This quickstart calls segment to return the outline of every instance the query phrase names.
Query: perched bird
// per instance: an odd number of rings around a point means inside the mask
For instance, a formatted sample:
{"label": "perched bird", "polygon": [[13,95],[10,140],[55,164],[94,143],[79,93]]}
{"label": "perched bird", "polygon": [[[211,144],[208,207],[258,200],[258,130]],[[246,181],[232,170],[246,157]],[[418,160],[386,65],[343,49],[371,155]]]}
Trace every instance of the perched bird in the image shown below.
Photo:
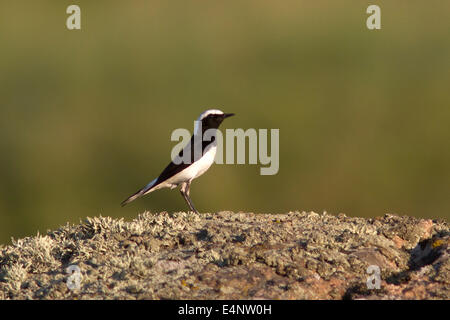
{"label": "perched bird", "polygon": [[[127,204],[142,196],[162,188],[174,188],[181,184],[181,193],[191,211],[198,213],[194,206],[190,197],[190,187],[192,180],[198,177],[207,171],[214,161],[216,153],[217,142],[213,135],[210,140],[203,139],[203,135],[207,129],[217,130],[224,119],[234,115],[233,113],[226,114],[219,110],[215,109],[211,109],[202,113],[195,124],[194,133],[189,142],[178,155],[162,172],[159,176],[134,194],[122,202],[122,206]],[[183,155],[190,151],[190,161],[181,161]],[[196,152],[195,146],[199,146],[197,150],[202,152]],[[194,141],[199,141],[199,143],[194,143]]]}

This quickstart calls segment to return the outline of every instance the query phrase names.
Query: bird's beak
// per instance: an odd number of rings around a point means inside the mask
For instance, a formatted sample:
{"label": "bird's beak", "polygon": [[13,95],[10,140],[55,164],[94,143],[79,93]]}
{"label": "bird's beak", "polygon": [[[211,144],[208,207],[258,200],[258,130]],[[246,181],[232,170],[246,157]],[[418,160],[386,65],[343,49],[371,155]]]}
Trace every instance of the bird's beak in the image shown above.
{"label": "bird's beak", "polygon": [[226,113],[228,114],[224,114],[224,118],[227,118],[236,115],[233,113]]}

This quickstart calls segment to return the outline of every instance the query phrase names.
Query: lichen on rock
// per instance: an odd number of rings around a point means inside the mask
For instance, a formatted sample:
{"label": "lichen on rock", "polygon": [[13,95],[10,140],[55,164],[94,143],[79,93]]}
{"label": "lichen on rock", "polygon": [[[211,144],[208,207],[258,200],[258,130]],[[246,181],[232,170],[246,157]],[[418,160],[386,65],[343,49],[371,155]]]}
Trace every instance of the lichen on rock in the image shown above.
{"label": "lichen on rock", "polygon": [[[387,214],[382,217],[368,219],[309,212],[291,212],[284,214],[263,214],[223,212],[199,214],[182,212],[172,213],[155,213],[145,212],[132,221],[102,217],[88,218],[78,226],[68,224],[46,234],[13,241],[10,245],[0,246],[0,299],[450,299],[449,228],[447,222]],[[374,264],[380,268],[380,289],[369,289],[367,267]],[[68,288],[68,266],[77,266],[80,271],[79,288]]]}

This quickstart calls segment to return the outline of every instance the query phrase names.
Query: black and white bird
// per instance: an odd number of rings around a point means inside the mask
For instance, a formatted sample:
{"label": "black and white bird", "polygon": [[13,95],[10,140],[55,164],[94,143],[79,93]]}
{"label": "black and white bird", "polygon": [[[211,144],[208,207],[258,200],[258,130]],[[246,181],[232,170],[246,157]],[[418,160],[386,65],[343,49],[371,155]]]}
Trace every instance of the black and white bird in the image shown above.
{"label": "black and white bird", "polygon": [[[206,130],[211,129],[216,131],[224,119],[234,115],[233,113],[225,113],[216,109],[211,109],[202,113],[197,120],[192,137],[188,144],[182,149],[178,155],[162,172],[159,176],[134,194],[122,202],[122,207],[140,197],[159,189],[166,188],[175,188],[181,184],[181,193],[191,211],[198,213],[194,206],[190,197],[190,186],[192,181],[206,172],[213,163],[216,156],[217,142],[213,135],[210,140],[204,142],[203,136]],[[180,161],[185,153],[190,151],[190,161]],[[193,141],[199,141],[198,146],[199,151],[201,142],[201,154],[196,153],[194,149],[197,144]]]}

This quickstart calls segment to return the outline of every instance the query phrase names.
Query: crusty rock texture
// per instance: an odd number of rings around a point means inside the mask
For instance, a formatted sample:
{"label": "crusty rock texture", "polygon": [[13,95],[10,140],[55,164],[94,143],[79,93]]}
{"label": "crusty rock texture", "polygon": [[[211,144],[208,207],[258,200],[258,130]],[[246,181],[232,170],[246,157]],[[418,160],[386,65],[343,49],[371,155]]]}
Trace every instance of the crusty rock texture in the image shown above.
{"label": "crusty rock texture", "polygon": [[[355,218],[341,214],[337,216],[326,214],[291,212],[284,214],[262,214],[225,212],[201,214],[179,212],[171,214],[166,212],[154,214],[146,212],[130,222],[104,217],[87,218],[81,225],[67,225],[47,234],[13,241],[11,245],[0,247],[0,299],[450,299],[449,225],[443,220],[427,220],[387,214],[373,219]],[[378,266],[380,273],[380,287],[371,289],[367,285],[377,286],[376,275],[366,271],[370,265]],[[75,272],[70,274],[66,271],[70,265]]]}

